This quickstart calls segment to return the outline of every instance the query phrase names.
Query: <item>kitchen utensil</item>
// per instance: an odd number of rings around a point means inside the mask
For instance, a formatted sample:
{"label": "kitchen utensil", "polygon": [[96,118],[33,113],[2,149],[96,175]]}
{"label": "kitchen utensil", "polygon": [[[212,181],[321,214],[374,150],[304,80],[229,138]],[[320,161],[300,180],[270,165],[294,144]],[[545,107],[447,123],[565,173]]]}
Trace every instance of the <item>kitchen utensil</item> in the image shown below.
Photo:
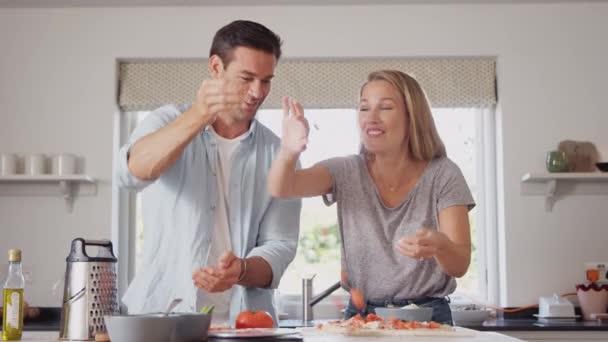
{"label": "kitchen utensil", "polygon": [[567,140],[559,142],[558,149],[566,154],[566,158],[568,162],[567,171],[572,172],[591,172],[595,171],[595,165],[599,160],[599,154],[597,148],[593,143],[586,141],[578,141]]}
{"label": "kitchen utensil", "polygon": [[57,175],[72,175],[76,173],[76,162],[77,158],[74,154],[63,153],[62,154],[54,155],[52,158],[52,174]]}
{"label": "kitchen utensil", "polygon": [[177,298],[173,300],[172,300],[168,307],[167,308],[165,312],[165,316],[168,316],[174,308],[182,302],[182,300],[181,298]]}
{"label": "kitchen utensil", "polygon": [[608,260],[603,262],[588,262],[584,263],[586,280],[591,283],[598,283],[599,285],[604,284],[608,284]]}
{"label": "kitchen utensil", "polygon": [[253,329],[232,329],[213,331],[209,332],[209,337],[222,338],[235,338],[244,339],[260,339],[266,337],[274,337],[290,335],[298,334],[300,333],[297,329],[281,328],[257,328]]}
{"label": "kitchen utensil", "polygon": [[104,316],[111,342],[198,342],[207,340],[208,330],[210,326],[212,315],[208,314],[186,313],[174,313],[167,315],[163,313],[156,314],[120,315]]}
{"label": "kitchen utensil", "polygon": [[208,332],[212,318],[212,314],[186,313],[178,313],[176,340],[179,342],[195,342],[206,341],[208,337]]}
{"label": "kitchen utensil", "polygon": [[554,294],[553,296],[541,297],[539,299],[539,317],[574,317],[575,313],[573,304],[567,299]]}
{"label": "kitchen utensil", "polygon": [[397,319],[411,321],[415,321],[422,322],[431,321],[432,318],[433,308],[427,307],[410,308],[394,307],[375,307],[375,313],[380,317],[384,319]]}
{"label": "kitchen utensil", "polygon": [[600,274],[598,269],[587,269],[586,272],[586,278],[589,282],[594,283],[598,281],[599,279]]}
{"label": "kitchen utensil", "polygon": [[176,329],[178,320],[178,316],[173,314],[168,316],[164,314],[143,314],[139,315],[110,315],[104,317],[110,339],[113,342],[176,342]]}
{"label": "kitchen utensil", "polygon": [[608,172],[608,162],[599,162],[595,164],[598,169],[603,172]]}
{"label": "kitchen utensil", "polygon": [[589,285],[576,285],[578,299],[580,304],[582,313],[585,320],[594,320],[592,314],[602,314],[607,312],[608,306],[608,284],[600,285],[593,283]]}
{"label": "kitchen utensil", "polygon": [[[97,333],[105,332],[106,328],[103,317],[107,315],[119,314],[117,295],[116,266],[117,260],[113,253],[112,244],[109,240],[86,240],[82,238],[75,238],[71,244],[71,251],[67,258],[59,339],[64,340],[92,340]],[[89,256],[86,250],[86,246],[95,246],[99,247],[97,256],[93,257]]]}
{"label": "kitchen utensil", "polygon": [[43,154],[30,154],[25,156],[25,174],[34,176],[37,175],[41,175],[46,173],[46,156]]}
{"label": "kitchen utensil", "polygon": [[546,162],[546,167],[547,171],[552,172],[564,172],[568,171],[568,162],[567,157],[565,152],[561,151],[551,151],[547,153]]}
{"label": "kitchen utensil", "polygon": [[16,155],[11,153],[1,153],[0,156],[0,176],[6,176],[13,175],[17,173],[17,161],[18,159]]}
{"label": "kitchen utensil", "polygon": [[484,321],[490,317],[491,311],[483,307],[479,307],[475,305],[450,305],[453,320],[455,325],[472,324],[480,324]]}

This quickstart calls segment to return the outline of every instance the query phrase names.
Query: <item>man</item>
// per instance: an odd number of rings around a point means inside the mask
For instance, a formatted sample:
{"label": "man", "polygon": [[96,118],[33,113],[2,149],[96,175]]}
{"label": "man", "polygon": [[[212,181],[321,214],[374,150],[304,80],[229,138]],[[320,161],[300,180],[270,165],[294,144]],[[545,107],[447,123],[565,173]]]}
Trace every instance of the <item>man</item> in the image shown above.
{"label": "man", "polygon": [[233,321],[237,314],[246,308],[266,310],[277,320],[277,313],[273,306],[273,293],[284,271],[295,255],[299,230],[300,201],[273,199],[266,190],[266,177],[272,161],[280,146],[280,138],[253,118],[268,94],[275,67],[281,54],[281,42],[279,37],[263,25],[249,21],[235,21],[220,29],[213,39],[208,66],[213,79],[203,81],[193,104],[187,107],[165,106],[154,111],[136,128],[126,145],[121,148],[117,169],[121,187],[129,189],[143,189],[142,198],[145,235],[142,265],[122,300],[131,313],[162,312],[173,298],[183,298],[178,311],[198,310],[205,305],[215,305],[214,322]]}

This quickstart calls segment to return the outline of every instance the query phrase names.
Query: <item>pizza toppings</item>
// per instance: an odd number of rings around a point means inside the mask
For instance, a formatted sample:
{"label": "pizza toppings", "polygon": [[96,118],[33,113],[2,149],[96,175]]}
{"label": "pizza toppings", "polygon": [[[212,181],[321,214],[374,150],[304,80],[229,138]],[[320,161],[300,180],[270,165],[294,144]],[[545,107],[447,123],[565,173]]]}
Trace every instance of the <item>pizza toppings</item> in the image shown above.
{"label": "pizza toppings", "polygon": [[427,330],[452,330],[451,326],[431,321],[431,322],[404,321],[396,319],[385,320],[372,313],[367,315],[365,318],[358,314],[357,315],[345,320],[331,321],[324,324],[317,325],[317,329],[330,332],[343,333],[358,333],[368,331],[376,331],[380,330],[384,331],[409,330],[418,330],[422,329]]}

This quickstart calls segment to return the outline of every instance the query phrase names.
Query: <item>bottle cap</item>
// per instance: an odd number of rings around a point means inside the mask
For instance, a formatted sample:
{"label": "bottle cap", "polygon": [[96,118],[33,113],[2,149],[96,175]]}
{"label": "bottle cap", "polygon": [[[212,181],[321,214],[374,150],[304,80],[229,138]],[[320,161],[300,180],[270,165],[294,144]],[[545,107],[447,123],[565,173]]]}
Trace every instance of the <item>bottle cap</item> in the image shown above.
{"label": "bottle cap", "polygon": [[21,262],[21,250],[19,249],[10,249],[8,253],[9,257],[9,262]]}

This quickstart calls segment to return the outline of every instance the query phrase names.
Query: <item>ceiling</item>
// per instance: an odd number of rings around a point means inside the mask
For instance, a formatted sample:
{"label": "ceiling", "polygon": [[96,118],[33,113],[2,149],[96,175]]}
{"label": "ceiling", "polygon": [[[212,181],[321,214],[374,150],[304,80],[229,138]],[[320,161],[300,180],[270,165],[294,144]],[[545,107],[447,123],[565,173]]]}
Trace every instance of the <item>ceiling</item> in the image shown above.
{"label": "ceiling", "polygon": [[608,0],[0,0],[0,8],[33,8],[76,7],[142,7],[165,6],[254,6],[277,5],[386,5],[413,4],[489,4],[504,3],[509,4],[516,3],[520,4],[531,3],[564,3],[601,2],[608,3]]}

